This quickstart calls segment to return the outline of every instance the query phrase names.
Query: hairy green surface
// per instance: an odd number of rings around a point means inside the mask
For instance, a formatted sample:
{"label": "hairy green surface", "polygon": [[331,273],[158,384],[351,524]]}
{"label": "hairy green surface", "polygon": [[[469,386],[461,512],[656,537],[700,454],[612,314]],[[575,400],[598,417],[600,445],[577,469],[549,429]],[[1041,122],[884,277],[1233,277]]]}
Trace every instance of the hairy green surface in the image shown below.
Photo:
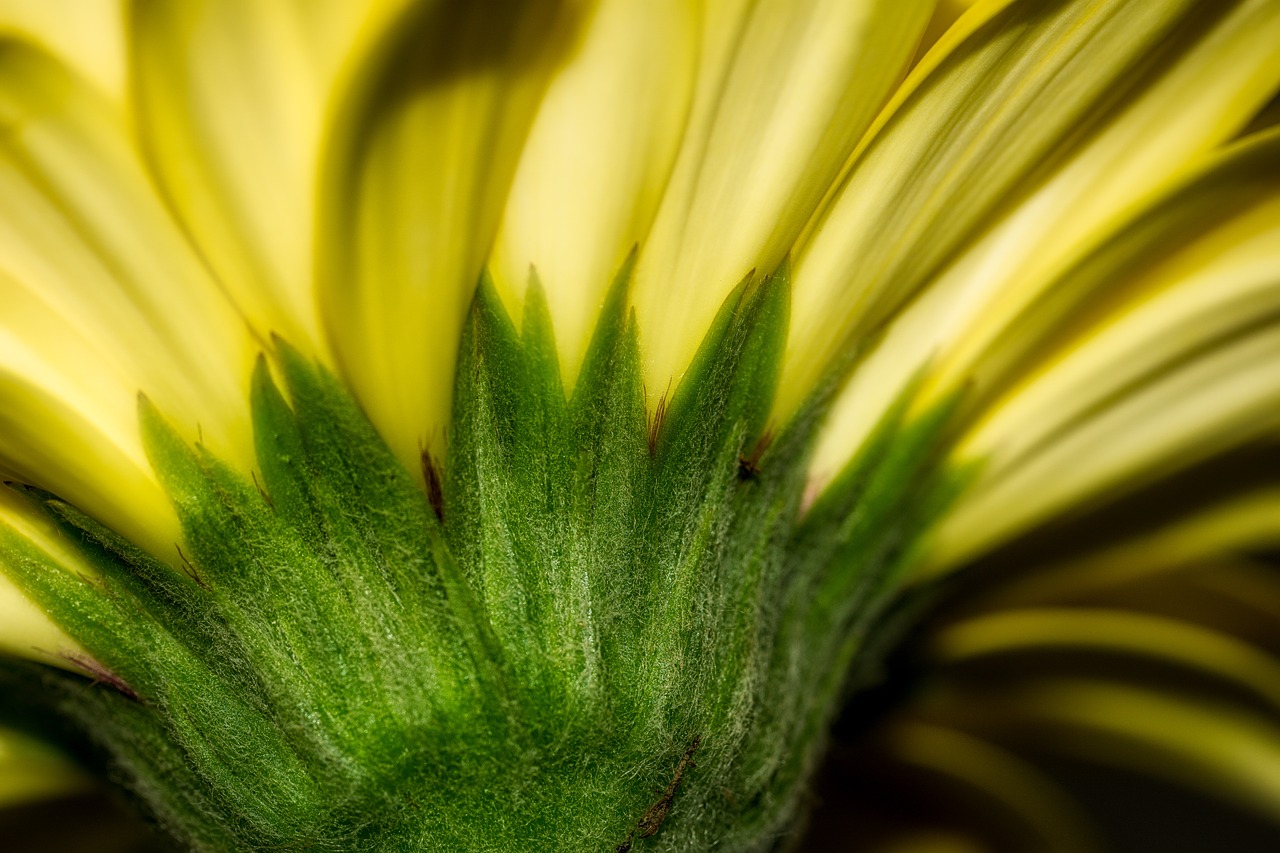
{"label": "hairy green surface", "polygon": [[566,397],[542,289],[532,281],[519,330],[488,285],[481,286],[463,339],[447,458],[423,458],[427,490],[398,463],[335,378],[279,342],[274,358],[281,389],[264,359],[254,376],[252,402],[260,471],[248,480],[202,449],[188,447],[144,400],[139,408],[150,456],[184,523],[183,576],[54,497],[27,489],[100,574],[92,579],[70,574],[20,537],[0,530],[0,554],[23,587],[90,651],[97,681],[48,674],[41,696],[95,741],[118,779],[164,831],[184,845],[200,850],[767,850],[783,845],[851,665],[873,666],[886,642],[900,571],[946,492],[937,485],[931,458],[947,412],[908,426],[896,414],[814,507],[802,514],[806,457],[821,401],[775,436],[766,423],[788,327],[788,271],[744,282],[726,302],[685,379],[670,399],[646,400],[625,268],[612,290],[577,385]]}

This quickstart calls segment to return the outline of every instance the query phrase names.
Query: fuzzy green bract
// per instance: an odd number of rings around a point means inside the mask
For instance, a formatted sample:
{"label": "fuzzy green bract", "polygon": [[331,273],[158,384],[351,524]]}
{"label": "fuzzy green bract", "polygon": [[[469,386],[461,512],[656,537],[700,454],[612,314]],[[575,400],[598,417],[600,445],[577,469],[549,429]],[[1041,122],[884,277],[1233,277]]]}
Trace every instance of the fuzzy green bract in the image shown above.
{"label": "fuzzy green bract", "polygon": [[424,460],[429,490],[397,462],[338,380],[279,341],[273,369],[260,361],[251,394],[259,470],[248,480],[201,448],[187,446],[145,400],[139,410],[149,452],[184,526],[180,574],[51,495],[27,490],[100,575],[74,576],[12,532],[0,535],[0,552],[23,588],[93,655],[98,680],[45,672],[42,696],[78,729],[161,829],[187,847],[210,851],[271,850],[767,850],[784,844],[852,664],[873,665],[886,645],[901,569],[943,495],[929,462],[945,416],[908,426],[895,416],[816,505],[802,513],[806,457],[822,400],[775,435],[767,421],[787,328],[788,272],[769,277],[747,279],[726,302],[691,369],[667,402],[642,386],[636,324],[627,309],[628,268],[618,276],[573,394],[566,397],[543,293],[534,279],[518,329],[488,285],[480,287],[462,343],[447,458]]}

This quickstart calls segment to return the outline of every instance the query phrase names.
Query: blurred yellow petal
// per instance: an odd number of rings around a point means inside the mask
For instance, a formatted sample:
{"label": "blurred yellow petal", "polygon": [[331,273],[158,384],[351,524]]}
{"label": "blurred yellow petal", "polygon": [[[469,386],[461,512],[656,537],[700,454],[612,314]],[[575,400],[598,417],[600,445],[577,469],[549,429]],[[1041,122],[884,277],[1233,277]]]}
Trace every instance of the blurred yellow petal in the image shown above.
{"label": "blurred yellow petal", "polygon": [[11,32],[37,43],[91,81],[110,97],[120,102],[125,98],[126,52],[124,29],[124,0],[41,0],[0,0],[0,33]]}
{"label": "blurred yellow petal", "polygon": [[152,190],[132,150],[119,111],[49,57],[28,46],[10,41],[0,45],[0,285],[8,314],[0,346],[0,465],[73,501],[157,553],[170,558],[177,524],[144,459],[134,411],[138,391],[144,391],[165,411],[179,413],[178,424],[193,439],[199,433],[217,452],[247,467],[253,457],[243,387],[253,349],[243,323],[191,251]]}
{"label": "blurred yellow petal", "polygon": [[1194,573],[1188,579],[1194,591],[1209,591],[1262,616],[1270,627],[1280,623],[1280,578],[1272,567],[1244,561],[1225,566],[1219,571],[1203,571]]}
{"label": "blurred yellow petal", "polygon": [[995,613],[967,619],[946,627],[930,643],[932,653],[940,663],[952,663],[982,657],[1055,649],[1100,652],[1138,656],[1202,670],[1224,680],[1232,681],[1271,704],[1280,714],[1280,661],[1259,649],[1226,634],[1180,620],[1146,614],[1094,608],[1034,608]]}
{"label": "blurred yellow petal", "polygon": [[1029,606],[1088,598],[1131,583],[1211,563],[1224,562],[1216,556],[1242,550],[1263,550],[1280,546],[1280,488],[1262,488],[1239,494],[1143,533],[1073,559],[1043,565],[1019,578],[1008,580],[984,599],[991,606]]}
{"label": "blurred yellow petal", "polygon": [[695,79],[701,6],[684,0],[664,0],[641,4],[626,0],[602,0],[570,58],[555,74],[531,131],[509,197],[491,267],[497,286],[510,306],[520,306],[532,267],[536,267],[546,292],[567,383],[571,385],[585,350],[606,290],[628,253],[645,238],[663,194],[684,128]]}
{"label": "blurred yellow petal", "polygon": [[1251,122],[1241,133],[1242,138],[1250,135],[1263,132],[1280,125],[1280,93],[1270,101],[1270,103],[1256,114]]}
{"label": "blurred yellow petal", "polygon": [[13,729],[0,728],[0,808],[7,808],[38,800],[47,799],[87,790],[91,784],[90,777],[68,759],[42,743]]}
{"label": "blurred yellow petal", "polygon": [[580,10],[572,3],[490,1],[464,4],[420,4],[407,11],[343,83],[323,162],[317,261],[319,306],[341,370],[365,410],[404,464],[417,471],[420,449],[441,439],[449,410],[461,323],[490,250],[521,148],[550,73],[551,61],[569,47]]}
{"label": "blurred yellow petal", "polygon": [[[1055,267],[1111,229],[1131,209],[1204,152],[1234,135],[1280,84],[1280,6],[1269,0],[1152,3],[1067,0],[1053,4],[1008,0],[981,4],[957,23],[919,65],[879,121],[828,208],[812,223],[795,261],[793,325],[778,410],[789,413],[842,349],[876,331],[920,293],[916,331],[864,369],[886,371],[890,384],[921,369],[935,351],[974,335],[981,339],[1044,290]],[[840,437],[847,457],[866,435],[855,432]]]}
{"label": "blurred yellow petal", "polygon": [[372,12],[392,0],[322,0],[305,4],[292,0],[134,0],[131,13],[132,86],[143,143],[168,197],[222,283],[261,334],[280,333],[296,346],[317,352],[320,338],[312,287],[315,176],[323,118],[339,68]]}
{"label": "blurred yellow petal", "polygon": [[892,724],[877,740],[898,760],[910,766],[922,768],[969,787],[1015,819],[1024,835],[1025,849],[1056,853],[1096,850],[1097,846],[1084,818],[1062,792],[1040,773],[1008,752],[963,732],[921,722],[902,721]]}
{"label": "blurred yellow petal", "polygon": [[1065,680],[1042,681],[990,697],[988,705],[981,714],[955,709],[975,730],[997,733],[1003,738],[1035,737],[1038,747],[1151,774],[1251,810],[1270,819],[1280,821],[1280,727],[1273,718],[1191,695],[1168,693],[1104,682]]}
{"label": "blurred yellow petal", "polygon": [[875,845],[869,853],[989,853],[992,849],[976,840],[962,835],[943,832],[918,831],[906,836]]}
{"label": "blurred yellow petal", "polygon": [[752,269],[769,274],[782,260],[909,61],[929,17],[931,4],[916,0],[762,0],[756,3],[709,2],[704,50],[687,131],[656,220],[638,261],[634,296],[650,387],[663,388],[680,377],[717,309],[732,288]]}

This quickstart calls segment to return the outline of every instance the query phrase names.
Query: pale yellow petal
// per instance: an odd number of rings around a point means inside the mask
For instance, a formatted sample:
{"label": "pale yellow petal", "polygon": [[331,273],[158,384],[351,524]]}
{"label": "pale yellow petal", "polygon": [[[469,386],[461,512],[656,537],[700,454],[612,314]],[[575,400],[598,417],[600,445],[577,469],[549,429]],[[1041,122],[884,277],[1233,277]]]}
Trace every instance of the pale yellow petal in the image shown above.
{"label": "pale yellow petal", "polygon": [[1049,517],[1085,503],[1130,490],[1246,442],[1273,432],[1280,424],[1280,380],[1274,366],[1280,355],[1280,325],[1273,325],[1224,344],[1165,375],[1147,381],[1051,438],[1017,463],[975,483],[935,533],[933,566],[953,566]]}
{"label": "pale yellow petal", "polygon": [[384,2],[365,0],[133,0],[130,20],[132,89],[142,143],[169,199],[223,285],[263,336],[275,332],[307,351],[322,352],[312,284],[315,177],[323,120],[335,78],[354,42]]}
{"label": "pale yellow petal", "polygon": [[153,191],[129,143],[122,115],[106,99],[36,49],[13,41],[0,43],[0,286],[7,310],[0,320],[0,419],[0,465],[73,502],[169,558],[176,524],[146,466],[134,412],[138,391],[147,393],[191,439],[201,434],[213,449],[245,467],[253,460],[245,391],[254,348],[242,322],[192,251]]}
{"label": "pale yellow petal", "polygon": [[[1002,383],[1027,373],[1053,353],[1109,321],[1109,315],[1136,310],[1157,316],[1163,311],[1204,312],[1203,324],[1182,323],[1185,334],[1154,349],[1166,353],[1170,349],[1190,350],[1237,324],[1263,319],[1276,310],[1280,277],[1275,271],[1280,261],[1280,132],[1255,137],[1195,164],[1195,168],[1171,183],[1144,208],[1036,288],[1001,294],[967,327],[936,368],[932,381],[939,394],[962,383],[986,396]],[[1145,350],[1141,360],[1118,362],[1116,367],[1131,377],[1165,356]]]}
{"label": "pale yellow petal", "polygon": [[1017,322],[962,371],[982,394],[1011,376],[1020,378],[968,432],[954,453],[958,465],[981,462],[980,476],[940,533],[939,563],[960,560],[1079,500],[1099,497],[1110,488],[1129,487],[1264,433],[1273,418],[1267,407],[1280,391],[1280,378],[1268,363],[1280,316],[1280,135],[1270,135],[1232,150],[1174,190],[1053,281],[1051,296],[1019,313]]}
{"label": "pale yellow petal", "polygon": [[918,64],[928,52],[957,21],[960,17],[974,5],[975,0],[938,0],[934,8],[932,16],[921,39],[913,65]]}
{"label": "pale yellow petal", "polygon": [[718,308],[731,289],[753,268],[765,275],[780,263],[909,62],[931,12],[932,3],[897,0],[761,0],[755,3],[709,3],[705,31],[712,42],[704,50],[689,124],[669,186],[637,265],[634,295],[649,385],[658,389],[679,378]]}
{"label": "pale yellow petal", "polygon": [[321,310],[343,374],[375,424],[404,463],[416,471],[421,447],[441,440],[448,414],[461,324],[490,249],[523,142],[555,60],[573,43],[573,27],[582,12],[571,4],[536,2],[515,4],[437,4],[415,9],[389,29],[385,43],[370,48],[366,65],[352,71],[331,127],[320,196],[321,214],[317,273]]}
{"label": "pale yellow petal", "polygon": [[695,78],[700,17],[699,4],[681,0],[661,0],[642,4],[627,0],[602,0],[569,59],[556,72],[531,131],[508,200],[491,268],[500,293],[514,310],[522,302],[531,266],[537,268],[552,317],[566,381],[571,384],[584,353],[606,290],[629,252],[645,238],[665,189],[686,120]]}
{"label": "pale yellow petal", "polygon": [[[784,414],[798,403],[840,350],[882,326],[923,290],[914,310],[920,332],[885,354],[875,370],[913,375],[939,351],[958,345],[979,346],[1043,293],[1057,268],[1103,236],[1177,172],[1238,131],[1280,83],[1280,6],[1269,0],[1152,3],[1079,0],[1052,5],[1012,0],[981,4],[960,20],[916,70],[879,122],[827,211],[812,224],[795,264],[793,329],[779,407]],[[865,436],[846,436],[847,455]]]}
{"label": "pale yellow petal", "polygon": [[126,48],[124,32],[124,0],[0,0],[0,32],[16,33],[41,45],[95,84],[108,96],[118,101],[124,101],[126,80]]}

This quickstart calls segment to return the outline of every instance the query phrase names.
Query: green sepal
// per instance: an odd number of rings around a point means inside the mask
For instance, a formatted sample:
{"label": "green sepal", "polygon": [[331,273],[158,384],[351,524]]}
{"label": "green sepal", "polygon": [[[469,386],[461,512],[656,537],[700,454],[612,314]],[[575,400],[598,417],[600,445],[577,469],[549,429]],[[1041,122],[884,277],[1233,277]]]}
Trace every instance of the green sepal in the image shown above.
{"label": "green sepal", "polygon": [[825,403],[819,399],[783,428],[768,423],[789,325],[789,268],[746,280],[727,298],[691,365],[670,397],[644,385],[639,327],[628,305],[634,253],[612,284],[573,389],[564,387],[547,300],[534,273],[517,325],[487,279],[481,282],[465,323],[445,459],[423,454],[423,479],[402,467],[338,379],[279,339],[254,368],[250,396],[258,470],[237,471],[201,446],[191,447],[146,399],[138,414],[149,458],[180,517],[184,537],[171,555],[146,555],[50,495],[33,495],[99,577],[90,582],[63,571],[37,547],[0,527],[0,551],[22,585],[90,651],[106,682],[83,693],[61,691],[56,706],[90,731],[158,823],[196,849],[464,850],[525,849],[766,851],[795,815],[848,666],[884,652],[864,637],[890,617],[902,566],[946,494],[933,459],[950,415],[942,408],[921,419],[900,408],[819,503],[804,513],[807,460]]}

